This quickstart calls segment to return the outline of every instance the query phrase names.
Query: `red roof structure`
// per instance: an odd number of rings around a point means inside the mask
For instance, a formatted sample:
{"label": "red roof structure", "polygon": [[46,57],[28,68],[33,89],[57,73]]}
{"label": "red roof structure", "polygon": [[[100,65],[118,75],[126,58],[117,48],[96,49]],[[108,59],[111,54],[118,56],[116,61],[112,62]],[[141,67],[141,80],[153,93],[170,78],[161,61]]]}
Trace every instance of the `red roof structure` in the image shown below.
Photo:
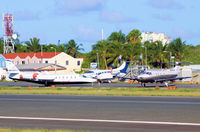
{"label": "red roof structure", "polygon": [[42,52],[38,52],[36,53],[15,53],[1,54],[7,59],[15,59],[18,55],[19,58],[24,59],[29,56],[31,58],[35,56],[39,59],[42,58],[51,58],[63,52],[55,52],[57,53],[53,52],[46,52],[40,53]]}

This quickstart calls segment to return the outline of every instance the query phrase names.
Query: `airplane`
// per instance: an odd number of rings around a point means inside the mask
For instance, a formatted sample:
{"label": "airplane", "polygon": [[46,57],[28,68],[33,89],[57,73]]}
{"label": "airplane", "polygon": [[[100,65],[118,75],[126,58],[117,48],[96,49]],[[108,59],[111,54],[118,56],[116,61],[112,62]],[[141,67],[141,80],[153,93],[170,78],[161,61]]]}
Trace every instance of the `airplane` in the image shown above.
{"label": "airplane", "polygon": [[126,75],[126,71],[128,67],[129,62],[123,62],[123,64],[119,67],[115,69],[107,70],[92,70],[88,71],[84,74],[83,75],[87,77],[96,79],[100,82],[102,82],[106,80],[108,80],[109,83],[111,83],[111,80],[117,76],[118,77],[122,76],[120,77],[122,77]]}
{"label": "airplane", "polygon": [[20,72],[14,64],[10,60],[6,60],[6,67],[8,71],[9,74],[9,78],[13,80],[25,81],[39,83],[45,84],[45,86],[47,86],[51,84],[55,84],[60,83],[60,84],[77,83],[91,83],[96,81],[96,79],[86,77],[80,74],[74,74],[76,73],[68,74],[52,74],[48,73],[32,72]]}
{"label": "airplane", "polygon": [[[165,84],[168,88],[169,84],[169,81],[173,82],[173,81],[177,80],[181,80],[189,78],[192,78],[192,76],[191,76],[183,77],[178,77],[180,70],[180,66],[177,66],[171,69],[151,70],[147,70],[140,74],[136,76],[126,77],[121,77],[124,79],[137,80],[135,81],[141,82],[141,86],[144,87],[146,86],[146,83],[165,83]],[[194,77],[195,77],[197,76],[193,76]]]}

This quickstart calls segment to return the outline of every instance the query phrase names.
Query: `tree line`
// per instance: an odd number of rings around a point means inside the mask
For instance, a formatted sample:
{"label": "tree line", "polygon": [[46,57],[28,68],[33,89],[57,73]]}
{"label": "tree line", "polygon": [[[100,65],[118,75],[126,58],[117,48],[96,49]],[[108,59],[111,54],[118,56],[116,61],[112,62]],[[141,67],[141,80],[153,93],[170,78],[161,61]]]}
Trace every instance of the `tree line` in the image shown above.
{"label": "tree line", "polygon": [[[66,43],[60,44],[40,44],[40,39],[35,37],[34,38],[30,38],[30,39],[31,40],[22,42],[18,39],[16,39],[14,43],[15,43],[15,53],[21,53],[38,52],[42,52],[40,51],[47,52],[64,52],[72,56],[73,57],[77,57],[81,55],[81,52],[79,51],[83,51],[82,44],[78,44],[74,41],[76,40],[71,40]],[[4,46],[3,42],[3,38],[0,38],[0,52],[2,55],[3,51],[3,46]]]}
{"label": "tree line", "polygon": [[171,63],[178,62],[191,62],[194,64],[200,64],[200,58],[199,60],[200,54],[200,45],[195,46],[189,45],[186,44],[186,41],[184,41],[180,38],[173,39],[169,44],[165,44],[160,41],[150,42],[152,41],[147,41],[143,43],[141,41],[142,39],[140,30],[134,29],[126,36],[122,31],[116,32],[111,33],[109,37],[105,40],[99,41],[95,44],[93,45],[92,50],[91,52],[87,54],[87,60],[83,62],[83,67],[89,67],[91,61],[92,62],[97,62],[97,57],[99,54],[100,60],[100,68],[105,69],[109,67],[109,66],[113,66],[116,67],[122,60],[125,61],[129,61],[136,62],[133,64],[142,65],[148,65],[152,67],[163,68],[167,68],[171,67]]}
{"label": "tree line", "polygon": [[[180,62],[180,61],[193,62],[195,65],[200,63],[199,55],[200,49],[200,45],[194,46],[185,44],[187,43],[180,38],[173,39],[169,44],[164,44],[160,41],[151,42],[147,41],[143,43],[140,41],[142,40],[140,30],[134,29],[126,36],[122,31],[116,32],[112,32],[108,38],[104,40],[99,41],[95,44],[92,45],[92,51],[88,53],[82,53],[84,50],[81,44],[76,43],[73,39],[66,43],[58,44],[40,44],[40,39],[35,37],[31,38],[27,41],[22,42],[18,39],[15,40],[15,53],[36,52],[41,52],[41,47],[43,50],[43,52],[54,52],[55,50],[58,52],[64,52],[74,57],[85,57],[84,61],[82,65],[83,68],[89,68],[91,62],[97,62],[97,58],[99,58],[99,65],[101,69],[106,69],[111,66],[115,67],[122,61],[131,61],[136,63],[134,64],[145,65],[149,65],[153,67],[165,68],[170,66],[169,61]],[[3,53],[3,38],[0,38],[0,53]]]}

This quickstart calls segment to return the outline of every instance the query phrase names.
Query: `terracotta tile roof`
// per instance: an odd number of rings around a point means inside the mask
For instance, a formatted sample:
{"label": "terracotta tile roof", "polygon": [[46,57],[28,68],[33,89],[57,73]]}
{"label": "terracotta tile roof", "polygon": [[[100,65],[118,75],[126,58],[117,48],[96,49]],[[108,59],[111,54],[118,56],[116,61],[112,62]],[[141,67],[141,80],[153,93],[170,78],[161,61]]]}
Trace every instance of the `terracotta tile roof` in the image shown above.
{"label": "terracotta tile roof", "polygon": [[[43,52],[43,56],[41,56],[41,52],[36,52],[38,53],[16,53],[2,54],[6,59],[15,59],[18,55],[19,58],[24,59],[28,56],[31,58],[34,56],[36,56],[38,58],[51,58],[55,56],[55,52]],[[63,52],[56,52],[56,56],[57,55],[61,53]]]}

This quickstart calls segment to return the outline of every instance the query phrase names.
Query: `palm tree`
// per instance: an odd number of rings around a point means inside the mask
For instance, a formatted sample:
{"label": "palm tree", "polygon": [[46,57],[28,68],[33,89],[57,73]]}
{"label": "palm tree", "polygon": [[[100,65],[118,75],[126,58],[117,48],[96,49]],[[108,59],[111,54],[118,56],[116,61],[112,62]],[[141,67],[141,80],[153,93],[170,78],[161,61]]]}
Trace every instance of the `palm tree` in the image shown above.
{"label": "palm tree", "polygon": [[142,51],[142,46],[141,42],[138,42],[134,44],[130,43],[124,45],[124,50],[126,51],[125,54],[125,59],[130,61],[134,61],[139,60],[139,56],[141,55]]}
{"label": "palm tree", "polygon": [[156,42],[148,43],[150,42],[145,42],[145,46],[147,47],[148,51],[148,55],[150,64],[151,64],[157,67],[159,65],[161,69],[162,67],[164,62],[167,62],[167,59],[165,55],[166,55],[164,51],[166,51],[167,45],[163,45],[161,41],[154,41]]}
{"label": "palm tree", "polygon": [[173,56],[174,54],[180,63],[181,62],[184,50],[186,46],[186,42],[184,41],[183,43],[181,38],[178,38],[174,40],[168,45],[168,50],[172,52]]}
{"label": "palm tree", "polygon": [[124,54],[124,50],[123,46],[124,48],[125,39],[125,35],[121,30],[118,32],[113,32],[108,38],[109,43],[108,46],[109,46],[108,51],[108,58],[107,60],[108,64],[114,64],[115,67],[118,62],[119,64],[120,59],[123,58]]}
{"label": "palm tree", "polygon": [[84,45],[80,44],[77,44],[74,40],[70,40],[66,45],[66,53],[72,56],[73,57],[77,57],[77,52],[78,54],[80,50],[84,50],[84,49],[80,47]]}
{"label": "palm tree", "polygon": [[15,52],[18,53],[23,53],[27,52],[27,46],[25,46],[20,43],[16,43],[15,46]]}
{"label": "palm tree", "polygon": [[3,54],[4,50],[4,45],[3,38],[0,38],[0,53]]}
{"label": "palm tree", "polygon": [[139,41],[141,41],[141,35],[140,37],[141,33],[139,30],[135,29],[133,30],[128,34],[126,39],[127,43],[131,43],[134,44],[138,42]]}
{"label": "palm tree", "polygon": [[101,66],[103,67],[101,68],[105,68],[108,69],[107,64],[107,55],[109,47],[109,44],[107,40],[103,40],[96,43],[98,44],[94,45],[93,46],[93,50],[94,52],[99,54],[102,58],[103,62]]}
{"label": "palm tree", "polygon": [[40,44],[39,43],[40,39],[37,39],[35,36],[34,38],[30,38],[30,41],[26,41],[25,43],[27,46],[28,51],[31,52],[39,52],[40,50]]}
{"label": "palm tree", "polygon": [[121,44],[125,43],[125,35],[126,34],[122,33],[121,29],[119,32],[114,32],[108,37],[108,41],[113,42],[120,42]]}

